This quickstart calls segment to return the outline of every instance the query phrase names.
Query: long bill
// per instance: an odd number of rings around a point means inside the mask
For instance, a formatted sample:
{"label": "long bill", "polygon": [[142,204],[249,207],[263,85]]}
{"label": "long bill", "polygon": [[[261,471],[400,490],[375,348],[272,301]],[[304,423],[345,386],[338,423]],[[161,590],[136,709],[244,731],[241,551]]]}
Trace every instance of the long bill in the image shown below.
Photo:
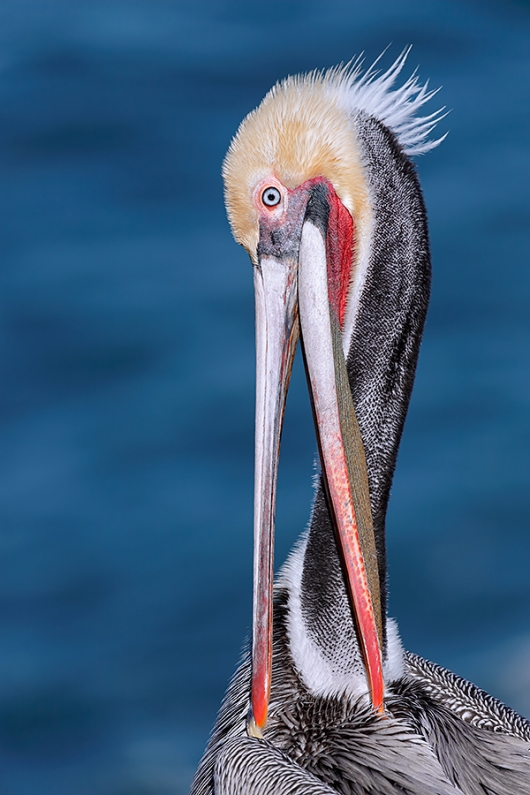
{"label": "long bill", "polygon": [[254,572],[251,703],[252,713],[248,726],[249,734],[260,737],[267,719],[272,669],[273,556],[276,487],[280,439],[286,397],[297,340],[301,334],[324,476],[347,576],[350,599],[355,616],[373,707],[378,713],[383,711],[382,644],[383,640],[379,577],[363,445],[355,414],[342,347],[341,331],[329,299],[327,251],[324,233],[308,219],[302,225],[298,261],[289,257],[264,257],[255,268],[256,334],[257,354],[254,526]]}
{"label": "long bill", "polygon": [[299,306],[301,334],[325,484],[331,504],[347,577],[347,585],[354,613],[373,706],[378,713],[383,712],[384,685],[382,667],[383,635],[377,555],[371,510],[365,453],[355,413],[343,351],[339,323],[329,300],[328,271],[326,244],[321,230],[307,219],[302,228],[299,262]]}
{"label": "long bill", "polygon": [[256,415],[255,440],[253,636],[252,641],[252,717],[249,727],[249,733],[259,736],[266,722],[271,682],[272,654],[272,625],[274,558],[274,529],[277,475],[281,432],[286,398],[299,331],[297,291],[297,262],[288,258],[281,259],[265,257],[254,270],[256,317]]}

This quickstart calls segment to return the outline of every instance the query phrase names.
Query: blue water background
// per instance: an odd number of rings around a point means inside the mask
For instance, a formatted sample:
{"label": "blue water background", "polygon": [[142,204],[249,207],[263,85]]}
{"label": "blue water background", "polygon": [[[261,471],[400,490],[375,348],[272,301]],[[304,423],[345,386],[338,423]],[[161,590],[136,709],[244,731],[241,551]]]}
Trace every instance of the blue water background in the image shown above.
{"label": "blue water background", "polygon": [[[526,2],[443,0],[218,1],[0,1],[0,790],[7,795],[178,795],[186,791],[250,623],[251,595],[254,364],[252,273],[246,254],[233,242],[223,213],[221,159],[239,122],[275,81],[289,73],[336,64],[364,50],[369,63],[392,41],[385,66],[409,43],[415,45],[407,65],[443,88],[433,105],[451,108],[439,131],[451,131],[443,146],[417,161],[430,217],[434,269],[433,296],[412,404],[397,468],[388,521],[390,605],[407,647],[454,669],[530,716],[530,5]],[[277,560],[280,564],[308,519],[315,444],[303,373],[297,363],[287,411],[279,481]]]}

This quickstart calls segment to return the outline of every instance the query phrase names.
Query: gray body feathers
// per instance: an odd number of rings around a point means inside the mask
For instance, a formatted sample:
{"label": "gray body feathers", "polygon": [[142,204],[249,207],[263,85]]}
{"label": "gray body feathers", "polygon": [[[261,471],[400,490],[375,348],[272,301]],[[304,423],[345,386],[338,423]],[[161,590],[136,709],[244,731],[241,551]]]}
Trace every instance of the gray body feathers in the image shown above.
{"label": "gray body feathers", "polygon": [[345,698],[323,698],[310,695],[291,664],[285,630],[286,593],[279,592],[276,600],[273,680],[269,718],[263,740],[247,737],[246,728],[249,707],[250,663],[246,658],[231,681],[211,738],[196,775],[191,795],[259,795],[330,795],[333,791],[348,795],[501,795],[530,793],[530,723],[469,682],[413,654],[406,654],[405,676],[391,684],[386,701],[387,718],[375,716],[364,699],[353,703]]}

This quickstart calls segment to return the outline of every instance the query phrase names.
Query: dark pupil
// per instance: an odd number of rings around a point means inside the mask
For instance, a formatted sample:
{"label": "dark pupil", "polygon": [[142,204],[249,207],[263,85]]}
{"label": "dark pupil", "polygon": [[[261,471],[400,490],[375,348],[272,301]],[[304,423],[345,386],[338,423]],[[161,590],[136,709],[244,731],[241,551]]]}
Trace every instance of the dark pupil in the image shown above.
{"label": "dark pupil", "polygon": [[278,203],[279,199],[277,192],[273,190],[270,190],[265,192],[265,199],[266,203],[270,205],[274,205]]}

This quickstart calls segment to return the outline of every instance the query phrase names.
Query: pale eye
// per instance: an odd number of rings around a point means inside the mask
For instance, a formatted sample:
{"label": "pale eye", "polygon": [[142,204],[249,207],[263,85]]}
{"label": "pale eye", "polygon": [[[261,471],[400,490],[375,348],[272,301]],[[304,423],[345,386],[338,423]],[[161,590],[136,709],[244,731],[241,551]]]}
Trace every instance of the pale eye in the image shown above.
{"label": "pale eye", "polygon": [[263,204],[269,207],[273,207],[278,205],[281,201],[281,193],[276,187],[272,187],[272,186],[265,189],[262,194],[262,200]]}

